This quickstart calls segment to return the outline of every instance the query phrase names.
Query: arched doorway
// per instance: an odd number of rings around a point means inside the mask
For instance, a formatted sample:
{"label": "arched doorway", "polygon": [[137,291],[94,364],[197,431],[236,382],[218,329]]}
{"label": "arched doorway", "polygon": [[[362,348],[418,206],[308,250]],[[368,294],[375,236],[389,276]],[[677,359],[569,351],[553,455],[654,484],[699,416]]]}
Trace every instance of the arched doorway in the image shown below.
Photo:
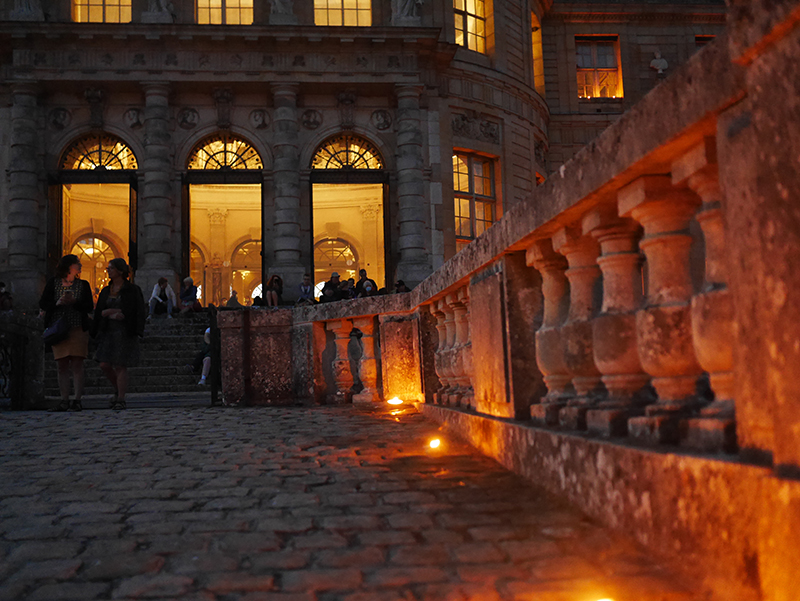
{"label": "arched doorway", "polygon": [[109,261],[122,255],[110,240],[90,234],[77,240],[69,250],[69,254],[75,254],[81,262],[83,267],[81,274],[81,278],[89,283],[92,289],[95,300],[104,286],[108,284],[109,280],[106,269]]}
{"label": "arched doorway", "polygon": [[[200,141],[189,154],[184,190],[183,216],[184,246],[184,270],[191,273],[196,283],[203,282],[203,304],[223,304],[229,298],[235,282],[241,280],[243,271],[248,271],[247,284],[252,288],[260,283],[263,275],[262,246],[262,200],[263,162],[258,152],[248,141],[226,132],[212,135]],[[202,263],[202,275],[193,248],[201,246],[206,250]],[[236,266],[235,262],[240,258],[247,263]],[[241,258],[238,253],[244,248]],[[245,291],[236,289],[241,294]]]}
{"label": "arched doorway", "polygon": [[386,274],[389,270],[387,249],[388,232],[386,224],[385,202],[388,179],[383,159],[377,148],[364,138],[348,133],[342,133],[329,138],[318,147],[311,162],[313,233],[314,247],[313,251],[315,283],[329,279],[331,272],[337,271],[343,280],[352,277],[358,280],[358,270],[363,268],[379,287],[386,286]]}
{"label": "arched doorway", "polygon": [[[58,173],[51,183],[49,195],[48,230],[48,269],[53,270],[60,256],[70,253],[81,255],[95,271],[99,255],[105,260],[117,257],[126,259],[135,273],[137,266],[137,176],[138,162],[131,148],[121,139],[106,133],[93,133],[74,140],[62,153]],[[99,285],[105,276],[103,264],[100,276],[94,277],[93,286]]]}
{"label": "arched doorway", "polygon": [[249,240],[239,245],[234,252],[230,260],[232,269],[231,276],[231,289],[237,291],[241,303],[245,304],[246,299],[252,299],[256,289],[261,293],[261,244],[259,240]]}

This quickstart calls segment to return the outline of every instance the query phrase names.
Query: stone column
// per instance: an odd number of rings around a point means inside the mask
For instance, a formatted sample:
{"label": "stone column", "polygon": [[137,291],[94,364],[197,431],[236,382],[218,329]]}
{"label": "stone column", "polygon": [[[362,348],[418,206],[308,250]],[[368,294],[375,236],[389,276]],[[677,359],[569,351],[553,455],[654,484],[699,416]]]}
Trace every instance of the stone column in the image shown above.
{"label": "stone column", "polygon": [[636,335],[636,311],[642,306],[642,257],[638,249],[641,227],[631,219],[618,219],[615,207],[608,211],[596,210],[583,219],[583,231],[598,239],[602,255],[597,261],[603,275],[603,300],[600,314],[592,322],[594,359],[609,397],[587,413],[587,427],[590,432],[608,436],[626,436],[628,418],[643,414],[643,406],[654,401],[649,387],[650,377],[643,370],[638,355]]}
{"label": "stone column", "polygon": [[301,262],[300,188],[299,141],[298,131],[297,100],[299,88],[298,84],[274,84],[273,89],[274,111],[274,154],[273,177],[274,201],[274,262],[269,269],[269,275],[276,274],[283,278],[285,290],[294,290],[300,285],[305,269]]}
{"label": "stone column", "polygon": [[716,155],[716,139],[708,138],[672,165],[672,180],[675,185],[685,184],[699,195],[703,203],[696,217],[703,231],[705,242],[705,281],[702,291],[693,297],[691,303],[692,328],[694,349],[700,366],[709,373],[714,402],[702,409],[699,418],[688,419],[685,445],[705,451],[736,451],[733,367],[733,342],[735,334],[732,302],[727,284],[725,227],[723,221],[723,195],[719,186]]}
{"label": "stone column", "polygon": [[9,140],[8,187],[8,262],[7,283],[15,295],[15,303],[19,308],[36,309],[44,282],[38,253],[40,233],[39,224],[42,220],[39,209],[41,200],[44,195],[38,176],[43,170],[38,151],[38,141],[42,138],[37,123],[39,109],[37,100],[38,86],[33,82],[14,82],[11,86],[12,97],[11,118],[11,130]]}
{"label": "stone column", "polygon": [[398,210],[399,237],[398,241],[399,259],[397,266],[397,279],[403,279],[411,288],[421,281],[431,273],[428,249],[426,243],[426,231],[423,171],[422,134],[420,122],[420,97],[423,86],[415,85],[397,85],[396,92],[398,105],[397,116],[397,146]]}
{"label": "stone column", "polygon": [[[145,96],[144,121],[144,158],[140,166],[145,176],[138,203],[140,236],[138,247],[139,259],[139,268],[136,273],[138,285],[144,290],[152,289],[158,278],[163,276],[175,280],[175,272],[172,260],[173,229],[172,216],[173,199],[170,126],[169,85],[164,83],[142,83]],[[184,222],[180,227],[189,227]]]}
{"label": "stone column", "polygon": [[377,379],[378,373],[377,360],[375,354],[375,331],[374,316],[355,318],[352,325],[361,332],[362,354],[359,367],[359,377],[364,387],[360,393],[353,395],[353,403],[376,403],[382,401],[382,396],[378,388]]}
{"label": "stone column", "polygon": [[539,240],[526,252],[526,264],[538,270],[542,279],[542,292],[544,299],[543,323],[535,335],[536,361],[548,390],[547,395],[538,402],[532,400],[531,415],[533,422],[542,425],[557,425],[559,411],[574,394],[564,358],[564,349],[561,328],[567,316],[569,284],[565,274],[567,263],[563,256],[553,252],[551,240]]}
{"label": "stone column", "polygon": [[646,416],[629,419],[629,434],[646,442],[678,442],[678,422],[698,408],[699,401],[696,394],[697,381],[702,372],[694,353],[691,326],[690,302],[693,292],[690,270],[690,252],[692,240],[688,227],[700,200],[691,190],[673,188],[669,176],[648,176],[638,178],[618,192],[618,208],[620,216],[633,218],[643,226],[645,235],[639,244],[648,262],[648,293],[645,307],[639,310],[636,317],[638,354],[645,372],[652,376],[652,382],[658,394],[658,401],[646,408]]}
{"label": "stone column", "polygon": [[597,263],[599,245],[595,239],[571,228],[562,228],[552,238],[554,250],[566,257],[569,266],[565,273],[570,285],[570,300],[568,317],[561,329],[564,346],[564,361],[577,395],[568,401],[568,406],[559,412],[559,422],[564,427],[581,430],[586,428],[585,417],[586,411],[605,395],[600,373],[594,363],[592,321],[597,312],[596,291],[601,273]]}
{"label": "stone column", "polygon": [[352,323],[348,320],[344,319],[326,323],[326,328],[335,334],[336,355],[332,363],[334,378],[338,390],[333,394],[329,394],[327,400],[329,404],[342,404],[352,401],[352,389],[354,378],[351,371],[348,353],[348,346],[352,329]]}

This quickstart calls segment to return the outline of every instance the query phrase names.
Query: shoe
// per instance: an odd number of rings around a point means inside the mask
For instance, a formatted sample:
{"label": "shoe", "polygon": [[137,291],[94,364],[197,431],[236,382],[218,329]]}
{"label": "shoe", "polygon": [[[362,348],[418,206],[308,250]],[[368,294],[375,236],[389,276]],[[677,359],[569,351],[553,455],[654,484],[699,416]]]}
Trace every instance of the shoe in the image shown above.
{"label": "shoe", "polygon": [[152,319],[152,315],[148,315],[146,319],[148,321],[150,321]]}
{"label": "shoe", "polygon": [[125,410],[127,409],[125,401],[122,401],[116,400],[111,408],[116,411]]}
{"label": "shoe", "polygon": [[201,377],[200,382],[199,380],[198,385],[204,386],[207,385],[207,381],[205,377]]}
{"label": "shoe", "polygon": [[78,412],[82,411],[82,407],[81,400],[74,400],[70,408],[70,411],[77,412]]}
{"label": "shoe", "polygon": [[169,315],[168,314],[167,319],[173,319],[173,316],[171,315]]}
{"label": "shoe", "polygon": [[63,400],[57,405],[48,409],[48,412],[65,412],[69,410],[70,406],[70,402],[67,398],[67,400]]}
{"label": "shoe", "polygon": [[109,401],[108,404],[108,408],[112,410],[117,402],[118,396],[116,392],[115,392],[113,396]]}

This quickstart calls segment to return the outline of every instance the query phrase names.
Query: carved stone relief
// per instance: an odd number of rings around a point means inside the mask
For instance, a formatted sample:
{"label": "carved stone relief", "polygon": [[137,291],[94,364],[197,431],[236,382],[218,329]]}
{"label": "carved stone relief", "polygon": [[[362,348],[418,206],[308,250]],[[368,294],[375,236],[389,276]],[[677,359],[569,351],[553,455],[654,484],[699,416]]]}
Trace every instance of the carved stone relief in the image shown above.
{"label": "carved stone relief", "polygon": [[84,91],[84,96],[90,107],[90,125],[95,128],[102,128],[104,123],[103,113],[104,107],[104,94],[102,90],[95,88],[89,88]]}
{"label": "carved stone relief", "polygon": [[249,118],[251,126],[256,129],[264,129],[270,126],[270,119],[269,115],[266,110],[260,109],[256,109],[251,112]]}
{"label": "carved stone relief", "polygon": [[491,121],[474,116],[470,116],[463,114],[457,114],[453,116],[451,123],[453,134],[458,136],[465,137],[488,142],[496,144],[500,144],[500,125]]}
{"label": "carved stone relief", "polygon": [[373,126],[377,129],[382,131],[390,128],[392,124],[392,117],[388,110],[380,109],[374,111],[371,116],[371,122]]}
{"label": "carved stone relief", "polygon": [[200,118],[198,111],[193,108],[183,108],[178,114],[178,126],[184,129],[192,129],[198,125]]}
{"label": "carved stone relief", "polygon": [[66,128],[71,123],[71,112],[67,109],[62,107],[58,107],[51,110],[48,116],[48,123],[53,129],[62,130]]}
{"label": "carved stone relief", "polygon": [[303,127],[307,129],[312,130],[316,129],[322,124],[323,120],[323,115],[318,111],[313,109],[309,109],[304,111],[301,117],[301,122]]}
{"label": "carved stone relief", "polygon": [[346,130],[353,129],[354,125],[354,118],[356,99],[356,92],[348,91],[339,94],[337,98],[340,117],[340,124],[342,129]]}
{"label": "carved stone relief", "polygon": [[217,124],[220,129],[229,129],[231,125],[231,121],[230,117],[233,98],[233,94],[231,90],[227,88],[220,88],[214,91],[214,98],[217,110]]}
{"label": "carved stone relief", "polygon": [[137,129],[143,126],[142,111],[137,108],[131,108],[126,111],[123,115],[123,119],[127,126],[132,129]]}

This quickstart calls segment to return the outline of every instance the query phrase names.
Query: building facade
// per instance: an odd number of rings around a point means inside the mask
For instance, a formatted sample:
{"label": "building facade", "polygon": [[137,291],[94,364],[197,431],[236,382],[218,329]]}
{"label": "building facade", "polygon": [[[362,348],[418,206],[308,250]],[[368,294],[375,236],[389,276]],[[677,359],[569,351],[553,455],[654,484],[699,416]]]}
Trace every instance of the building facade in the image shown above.
{"label": "building facade", "polygon": [[255,297],[270,274],[282,276],[288,301],[306,272],[319,284],[336,271],[347,279],[363,268],[382,287],[401,279],[414,286],[488,227],[664,76],[725,25],[722,2],[551,3],[544,0],[357,0],[343,4],[334,0],[224,0],[220,6],[204,0],[109,0],[88,4],[80,0],[5,0],[0,5],[0,162],[7,177],[0,179],[0,272],[22,306],[32,306],[61,254],[78,253],[95,289],[105,284],[105,263],[114,256],[127,258],[145,291],[162,275],[175,282],[189,274],[200,286],[203,303],[222,303],[235,288],[243,299]]}

